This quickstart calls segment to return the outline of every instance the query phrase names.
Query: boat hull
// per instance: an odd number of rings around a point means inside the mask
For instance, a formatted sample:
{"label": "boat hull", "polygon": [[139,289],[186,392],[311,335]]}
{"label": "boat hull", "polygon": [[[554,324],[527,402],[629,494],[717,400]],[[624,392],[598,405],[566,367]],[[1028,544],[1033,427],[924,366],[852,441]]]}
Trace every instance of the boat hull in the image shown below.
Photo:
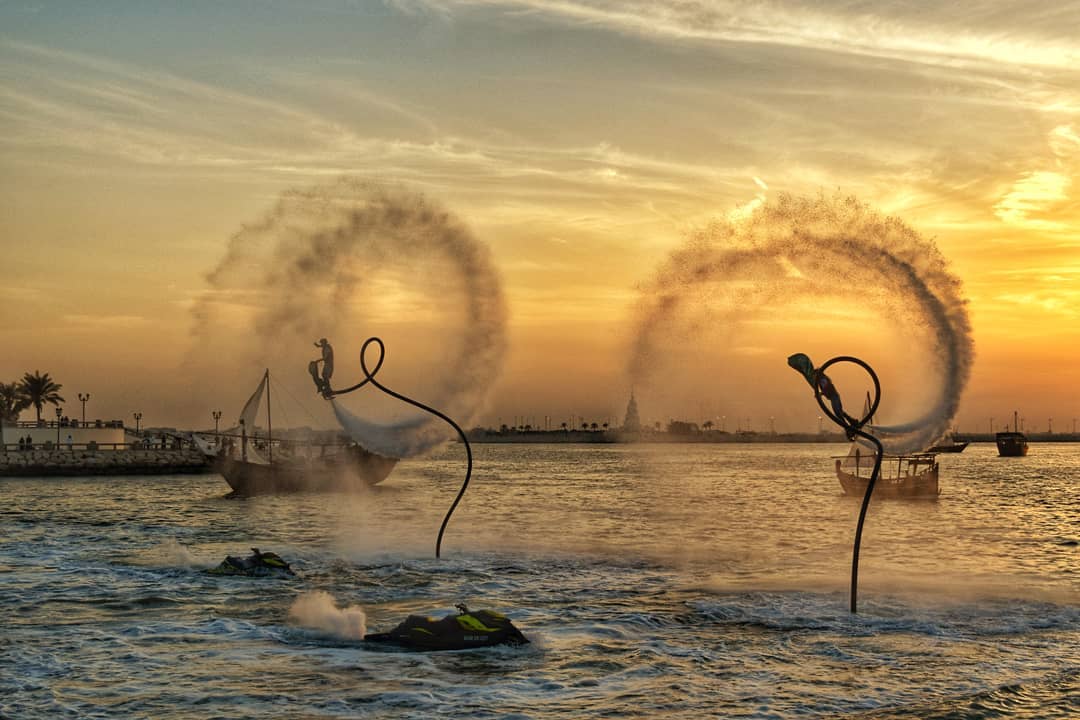
{"label": "boat hull", "polygon": [[300,458],[265,464],[255,463],[228,456],[219,458],[214,466],[233,490],[233,494],[246,496],[306,492],[354,492],[370,488],[385,479],[399,460],[375,454],[358,447],[351,447],[331,456],[308,459]]}
{"label": "boat hull", "polygon": [[969,443],[967,442],[952,442],[954,443],[933,446],[926,452],[933,453],[959,453],[964,451]]}
{"label": "boat hull", "polygon": [[996,442],[1000,456],[1005,457],[1015,457],[1026,456],[1028,452],[1028,445],[1026,437],[1022,433],[1010,432],[996,434]]}
{"label": "boat hull", "polygon": [[[890,476],[879,477],[874,486],[873,496],[915,499],[936,499],[940,493],[938,481],[938,466],[935,462],[931,467],[912,475]],[[839,459],[836,464],[836,474],[845,495],[864,497],[869,483],[869,478],[844,471]]]}

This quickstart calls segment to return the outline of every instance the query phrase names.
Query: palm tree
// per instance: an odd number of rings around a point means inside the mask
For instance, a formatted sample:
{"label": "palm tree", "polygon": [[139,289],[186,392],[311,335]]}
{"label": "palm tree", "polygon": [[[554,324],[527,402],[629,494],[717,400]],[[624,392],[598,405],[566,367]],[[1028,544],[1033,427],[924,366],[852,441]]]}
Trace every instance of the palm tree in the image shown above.
{"label": "palm tree", "polygon": [[714,424],[711,420],[704,422],[703,427],[705,430],[707,432],[711,430]]}
{"label": "palm tree", "polygon": [[11,382],[13,383],[0,383],[0,420],[7,422],[17,422],[19,414],[30,405],[30,401],[22,392],[19,383]]}
{"label": "palm tree", "polygon": [[26,373],[20,383],[20,390],[26,397],[31,405],[35,408],[37,421],[41,422],[41,413],[45,403],[57,405],[65,400],[59,395],[62,385],[54,382],[48,373],[42,374],[36,370],[34,374]]}

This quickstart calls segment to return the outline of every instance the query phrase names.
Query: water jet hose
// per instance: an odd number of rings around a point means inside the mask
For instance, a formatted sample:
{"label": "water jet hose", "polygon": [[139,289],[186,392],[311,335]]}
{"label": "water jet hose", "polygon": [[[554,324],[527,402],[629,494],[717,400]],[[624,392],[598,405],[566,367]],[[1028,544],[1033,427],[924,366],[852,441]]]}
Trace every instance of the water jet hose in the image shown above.
{"label": "water jet hose", "polygon": [[824,374],[825,370],[834,364],[842,362],[849,362],[860,366],[868,373],[874,383],[874,394],[873,401],[862,419],[856,420],[843,411],[838,415],[828,408],[823,400],[821,386],[818,382],[813,383],[816,399],[820,407],[829,418],[843,428],[849,440],[860,437],[870,441],[876,446],[875,462],[862,503],[854,541],[850,593],[850,613],[857,613],[857,594],[858,568],[862,531],[872,492],[880,473],[883,451],[883,446],[877,438],[862,430],[863,426],[873,417],[879,404],[881,391],[879,379],[871,367],[861,359],[850,356],[838,356],[829,360],[816,370],[816,376]]}
{"label": "water jet hose", "polygon": [[[350,387],[340,390],[332,390],[325,394],[327,398],[351,392],[369,383],[388,395],[428,412],[444,420],[456,430],[464,444],[467,456],[467,470],[463,484],[442,522],[437,538],[436,547],[436,559],[441,557],[441,544],[444,532],[450,518],[466,491],[470,480],[473,464],[471,447],[464,432],[456,422],[445,414],[429,406],[405,396],[390,389],[378,382],[374,377],[382,366],[385,356],[385,346],[381,339],[373,336],[365,341],[361,349],[360,360],[361,368],[364,374],[364,380]],[[369,346],[377,343],[379,355],[374,369],[369,370],[366,361],[366,353]]]}

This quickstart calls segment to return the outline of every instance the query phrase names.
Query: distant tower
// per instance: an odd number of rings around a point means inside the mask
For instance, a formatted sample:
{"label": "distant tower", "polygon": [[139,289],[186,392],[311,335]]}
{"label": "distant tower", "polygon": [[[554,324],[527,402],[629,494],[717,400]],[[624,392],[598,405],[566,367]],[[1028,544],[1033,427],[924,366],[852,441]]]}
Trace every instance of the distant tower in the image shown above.
{"label": "distant tower", "polygon": [[628,431],[639,431],[641,427],[637,404],[632,390],[631,395],[626,411],[623,423],[623,430]]}

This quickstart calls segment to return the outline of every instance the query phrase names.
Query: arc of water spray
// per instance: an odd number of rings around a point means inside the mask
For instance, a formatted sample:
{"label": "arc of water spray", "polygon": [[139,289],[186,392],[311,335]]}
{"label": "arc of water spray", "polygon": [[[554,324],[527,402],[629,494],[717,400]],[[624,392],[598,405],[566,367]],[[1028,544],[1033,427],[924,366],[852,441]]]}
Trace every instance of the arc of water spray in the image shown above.
{"label": "arc of water spray", "polygon": [[[441,558],[441,542],[450,518],[465,493],[470,481],[473,464],[471,447],[463,430],[453,419],[436,409],[394,391],[374,379],[384,361],[386,352],[384,342],[374,335],[363,343],[360,353],[360,365],[365,378],[357,384],[341,390],[330,391],[328,398],[354,391],[369,383],[388,395],[441,418],[456,430],[465,447],[467,456],[467,470],[463,484],[445,516],[438,532],[436,546],[436,558]],[[369,369],[366,360],[366,352],[371,344],[377,344],[379,354],[374,369]]]}
{"label": "arc of water spray", "polygon": [[853,546],[850,592],[850,613],[857,613],[857,589],[859,556],[863,526],[873,490],[879,476],[884,450],[882,444],[877,438],[861,429],[874,416],[880,403],[881,389],[879,379],[869,364],[858,358],[851,356],[837,356],[827,361],[815,371],[819,375],[824,374],[825,370],[836,363],[846,362],[858,365],[868,373],[874,383],[874,395],[865,415],[859,420],[855,421],[845,413],[838,415],[827,406],[822,396],[822,389],[819,383],[814,382],[815,398],[825,415],[843,428],[849,440],[860,437],[872,442],[876,446],[875,461],[861,506]]}
{"label": "arc of water spray", "polygon": [[780,194],[740,220],[719,221],[694,233],[659,266],[656,278],[644,286],[636,314],[636,334],[628,370],[632,384],[643,385],[657,371],[672,340],[680,345],[696,337],[692,326],[684,323],[700,319],[734,334],[746,323],[748,306],[767,311],[803,299],[815,301],[836,297],[874,310],[902,337],[913,337],[926,352],[921,355],[929,373],[921,385],[936,392],[910,416],[896,418],[904,423],[871,430],[892,453],[903,454],[921,451],[949,432],[972,367],[974,348],[963,285],[933,241],[925,239],[898,218],[883,216],[852,196],[806,197]]}

